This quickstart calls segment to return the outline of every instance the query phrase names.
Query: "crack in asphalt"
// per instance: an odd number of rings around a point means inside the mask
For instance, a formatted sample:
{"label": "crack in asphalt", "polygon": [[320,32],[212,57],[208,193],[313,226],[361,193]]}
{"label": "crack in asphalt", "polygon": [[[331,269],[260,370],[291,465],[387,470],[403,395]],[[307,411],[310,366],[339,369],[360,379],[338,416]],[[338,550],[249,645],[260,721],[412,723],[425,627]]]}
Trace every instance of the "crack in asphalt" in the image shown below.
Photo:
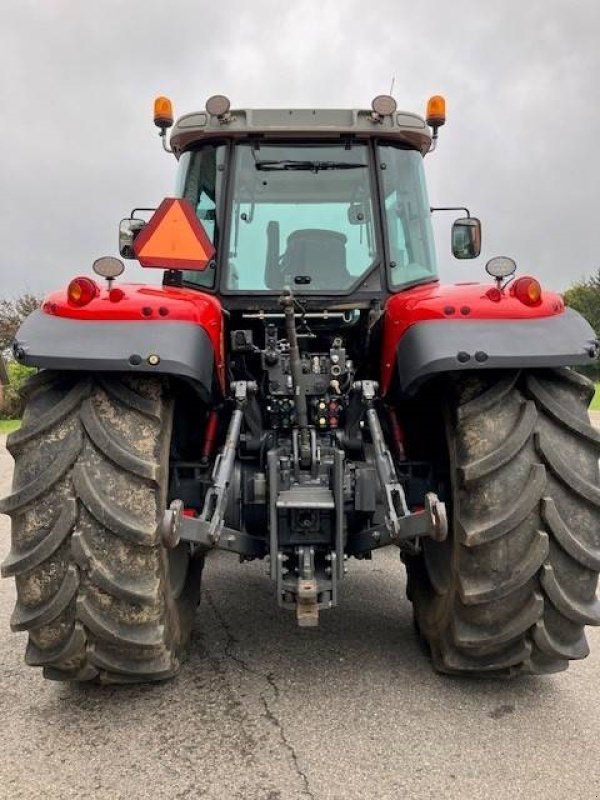
{"label": "crack in asphalt", "polygon": [[313,800],[318,800],[310,788],[308,777],[300,766],[297,754],[295,748],[289,741],[286,736],[284,728],[280,720],[272,710],[264,694],[262,692],[260,696],[265,709],[265,716],[274,726],[278,730],[280,738],[283,744],[288,751],[292,760],[296,772],[304,784],[305,794]]}
{"label": "crack in asphalt", "polygon": [[[224,649],[225,657],[237,664],[242,670],[265,681],[273,692],[274,700],[278,700],[280,696],[280,691],[271,672],[265,674],[251,666],[232,650],[239,643],[233,634],[230,626],[213,600],[212,596],[208,590],[204,589],[203,593],[216,618],[226,635],[226,641]],[[259,696],[264,708],[264,716],[277,730],[282,743],[290,755],[294,768],[304,787],[305,794],[312,800],[317,800],[310,787],[308,777],[301,767],[295,747],[287,738],[283,724],[270,704],[265,692],[260,692]]]}

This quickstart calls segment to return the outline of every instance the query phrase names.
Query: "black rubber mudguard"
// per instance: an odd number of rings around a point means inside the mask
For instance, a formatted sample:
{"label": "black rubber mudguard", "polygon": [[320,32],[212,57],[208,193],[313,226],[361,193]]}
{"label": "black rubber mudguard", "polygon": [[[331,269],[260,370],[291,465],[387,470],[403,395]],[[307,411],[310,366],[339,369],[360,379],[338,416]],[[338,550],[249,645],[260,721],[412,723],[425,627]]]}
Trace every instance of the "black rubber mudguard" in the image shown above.
{"label": "black rubber mudguard", "polygon": [[595,332],[585,319],[570,308],[558,316],[524,320],[434,320],[413,325],[400,341],[397,351],[397,363],[400,386],[404,392],[413,393],[429,377],[442,372],[490,369],[534,368],[591,365],[598,356],[598,345]]}
{"label": "black rubber mudguard", "polygon": [[215,356],[209,336],[200,325],[182,322],[144,322],[83,321],[53,316],[37,310],[27,318],[16,335],[13,350],[16,359],[23,364],[45,369],[93,372],[147,373],[174,376],[192,381],[206,402],[215,399]]}

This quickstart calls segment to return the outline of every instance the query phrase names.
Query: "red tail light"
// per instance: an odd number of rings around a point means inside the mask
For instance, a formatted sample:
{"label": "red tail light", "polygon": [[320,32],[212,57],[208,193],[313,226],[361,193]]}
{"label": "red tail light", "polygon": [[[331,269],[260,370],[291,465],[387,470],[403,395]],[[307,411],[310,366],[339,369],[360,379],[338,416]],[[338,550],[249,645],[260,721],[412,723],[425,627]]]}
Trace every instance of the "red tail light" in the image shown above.
{"label": "red tail light", "polygon": [[502,291],[496,287],[492,287],[485,293],[488,299],[494,302],[500,302],[502,299]]}
{"label": "red tail light", "polygon": [[532,306],[539,305],[542,298],[542,292],[540,283],[535,279],[531,277],[520,277],[512,284],[512,294],[525,305]]}
{"label": "red tail light", "polygon": [[99,294],[99,289],[96,283],[91,279],[87,277],[77,277],[72,280],[69,285],[67,291],[68,301],[72,304],[80,307],[87,304]]}

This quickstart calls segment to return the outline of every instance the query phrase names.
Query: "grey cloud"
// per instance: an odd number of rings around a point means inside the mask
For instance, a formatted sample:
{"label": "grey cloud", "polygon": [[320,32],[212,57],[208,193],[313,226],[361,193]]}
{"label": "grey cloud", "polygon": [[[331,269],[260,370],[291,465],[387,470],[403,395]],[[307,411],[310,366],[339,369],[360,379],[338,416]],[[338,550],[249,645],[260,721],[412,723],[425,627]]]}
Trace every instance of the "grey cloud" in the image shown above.
{"label": "grey cloud", "polygon": [[[437,152],[426,159],[432,203],[467,205],[483,219],[484,249],[480,260],[461,265],[449,256],[449,217],[435,219],[441,275],[450,281],[479,278],[486,259],[501,252],[515,256],[522,270],[539,275],[546,284],[559,289],[600,266],[600,231],[596,193],[599,160],[594,141],[600,120],[595,82],[600,70],[600,8],[594,0],[531,2],[495,0],[486,3],[389,0],[281,3],[270,0],[208,2],[173,0],[167,4],[140,1],[81,3],[63,0],[0,0],[0,50],[4,62],[0,82],[0,120],[2,124],[0,224],[0,295],[55,289],[75,274],[88,272],[94,257],[115,252],[117,221],[135,205],[156,205],[172,188],[176,163],[162,152],[149,115],[155,94],[170,94],[179,114],[202,107],[207,95],[224,91],[237,106],[368,106],[372,95],[388,90],[393,75],[399,106],[422,113],[428,94],[446,94],[449,114]],[[136,280],[157,279],[130,262],[126,276]]]}

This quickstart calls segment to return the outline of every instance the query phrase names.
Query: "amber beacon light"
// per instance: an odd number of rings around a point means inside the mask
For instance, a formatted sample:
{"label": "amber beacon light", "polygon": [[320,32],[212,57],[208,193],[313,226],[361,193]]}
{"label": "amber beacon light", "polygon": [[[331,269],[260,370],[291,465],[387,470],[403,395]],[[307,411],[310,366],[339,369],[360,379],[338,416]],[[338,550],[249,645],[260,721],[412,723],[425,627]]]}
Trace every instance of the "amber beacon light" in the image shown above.
{"label": "amber beacon light", "polygon": [[172,126],[174,120],[172,103],[170,99],[163,96],[158,96],[154,102],[154,122],[156,126],[162,129],[168,128]]}
{"label": "amber beacon light", "polygon": [[446,118],[446,105],[444,97],[436,95],[429,98],[427,105],[426,118],[427,124],[436,131],[440,127],[445,124]]}

